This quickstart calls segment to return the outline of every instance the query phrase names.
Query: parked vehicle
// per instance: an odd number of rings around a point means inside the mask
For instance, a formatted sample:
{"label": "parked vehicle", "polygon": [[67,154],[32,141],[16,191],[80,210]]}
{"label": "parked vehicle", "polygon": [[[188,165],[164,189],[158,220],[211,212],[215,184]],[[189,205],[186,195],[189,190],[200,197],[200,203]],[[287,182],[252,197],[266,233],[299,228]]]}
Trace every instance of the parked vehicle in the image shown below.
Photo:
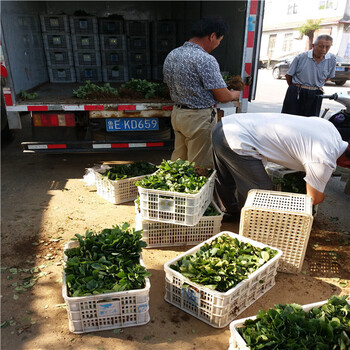
{"label": "parked vehicle", "polygon": [[[350,63],[340,56],[336,56],[336,66],[335,77],[330,80],[338,86],[341,86],[345,84],[347,80],[350,80]],[[282,61],[278,63],[273,67],[272,74],[275,79],[280,79],[285,76],[294,58],[295,57],[291,57]]]}
{"label": "parked vehicle", "polygon": [[336,56],[336,68],[335,77],[330,80],[333,82],[338,86],[341,86],[345,84],[347,80],[350,80],[350,63],[343,58],[338,56]]}
{"label": "parked vehicle", "polygon": [[284,60],[278,63],[273,67],[272,74],[275,79],[280,79],[285,76],[285,75],[289,68],[291,63],[294,58],[294,55],[293,57],[287,58]]}
{"label": "parked vehicle", "polygon": [[170,119],[173,104],[170,100],[130,98],[122,100],[116,96],[95,100],[79,99],[73,96],[73,91],[89,81],[100,86],[106,83],[117,89],[131,78],[162,82],[162,64],[168,52],[188,40],[188,30],[197,19],[214,14],[221,16],[229,22],[230,33],[212,54],[216,57],[222,70],[232,75],[240,75],[247,84],[241,95],[240,103],[224,104],[217,106],[228,113],[247,111],[248,100],[253,100],[258,67],[257,56],[260,41],[264,3],[256,0],[238,1],[162,1],[110,1],[106,2],[94,1],[65,2],[55,1],[2,1],[1,16],[2,47],[8,75],[8,83],[4,90],[7,116],[10,128],[21,128],[20,114],[31,113],[32,131],[31,138],[22,142],[24,152],[56,153],[69,152],[109,152],[146,149],[172,149],[174,139]]}

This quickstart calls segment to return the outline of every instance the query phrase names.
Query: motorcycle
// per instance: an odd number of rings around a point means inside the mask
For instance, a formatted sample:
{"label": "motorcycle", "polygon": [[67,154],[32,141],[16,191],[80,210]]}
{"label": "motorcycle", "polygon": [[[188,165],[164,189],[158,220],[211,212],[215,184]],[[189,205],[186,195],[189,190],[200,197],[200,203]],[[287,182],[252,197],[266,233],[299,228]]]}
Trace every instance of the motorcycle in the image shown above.
{"label": "motorcycle", "polygon": [[[329,100],[333,100],[345,106],[345,109],[342,109],[329,117],[328,120],[335,125],[341,135],[343,140],[350,142],[350,91],[343,91],[345,92],[335,93],[331,95],[321,95],[320,97],[323,99],[328,98]],[[329,109],[330,108],[326,108],[321,117],[324,118]]]}

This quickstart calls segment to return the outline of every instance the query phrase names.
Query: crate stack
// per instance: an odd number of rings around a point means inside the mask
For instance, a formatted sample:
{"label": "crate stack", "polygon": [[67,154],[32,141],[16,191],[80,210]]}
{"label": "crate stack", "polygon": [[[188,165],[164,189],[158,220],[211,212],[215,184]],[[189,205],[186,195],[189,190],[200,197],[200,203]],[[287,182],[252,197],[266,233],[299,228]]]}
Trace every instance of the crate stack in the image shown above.
{"label": "crate stack", "polygon": [[124,31],[124,21],[119,19],[115,19],[101,18],[99,21],[99,34],[102,62],[102,73],[104,82],[126,82],[129,76],[128,71],[126,44],[126,39]]}
{"label": "crate stack", "polygon": [[[139,197],[139,204],[135,200],[136,222],[136,227],[143,230],[143,239],[147,244],[147,248],[194,245],[198,244],[218,233],[220,231],[223,214],[218,207],[213,201],[213,193],[215,177],[215,170],[204,185],[197,194],[192,194],[150,189],[138,187]],[[218,214],[211,216],[203,216],[209,205],[213,207]]]}
{"label": "crate stack", "polygon": [[125,21],[126,29],[126,33],[128,40],[128,50],[129,72],[129,77],[137,79],[144,79],[148,80],[151,79],[151,74],[150,49],[150,39],[149,41],[150,33],[150,25],[149,21],[144,20],[138,21]]}
{"label": "crate stack", "polygon": [[98,30],[98,22],[96,17],[92,16],[70,16],[70,24],[72,39],[72,45],[74,54],[74,58],[77,80],[79,82],[84,82],[88,81],[95,82],[102,82],[101,60]]}
{"label": "crate stack", "polygon": [[170,51],[176,47],[176,21],[153,21],[153,31],[152,54],[152,76],[153,80],[159,81],[163,81],[163,65],[166,57]]}
{"label": "crate stack", "polygon": [[70,31],[69,20],[67,15],[42,15],[40,16],[43,40],[44,44],[49,76],[51,83],[67,83],[76,81],[76,74],[74,64]]}

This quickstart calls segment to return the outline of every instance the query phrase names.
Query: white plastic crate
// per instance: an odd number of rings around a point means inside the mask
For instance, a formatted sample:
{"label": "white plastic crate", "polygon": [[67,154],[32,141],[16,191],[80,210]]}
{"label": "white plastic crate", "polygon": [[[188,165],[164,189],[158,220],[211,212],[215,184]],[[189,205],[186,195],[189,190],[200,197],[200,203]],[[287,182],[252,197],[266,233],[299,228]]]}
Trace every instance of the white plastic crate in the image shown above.
{"label": "white plastic crate", "polygon": [[[62,290],[62,295],[65,301],[69,322],[69,330],[75,334],[97,331],[143,325],[149,322],[150,318],[149,311],[149,299],[150,283],[149,278],[145,278],[145,288],[126,291],[121,292],[109,293],[78,297],[69,297],[67,294],[67,289],[65,277],[65,273],[63,271]],[[71,241],[65,245],[64,249],[70,249],[77,245],[77,242]],[[140,264],[144,266],[142,259],[140,259]]]}
{"label": "white plastic crate", "polygon": [[135,200],[138,194],[138,189],[135,182],[143,179],[146,175],[139,176],[120,180],[111,180],[106,177],[102,176],[100,172],[94,170],[95,174],[95,182],[97,190],[97,194],[113,204],[118,204],[126,202]]}
{"label": "white plastic crate", "polygon": [[[287,168],[277,164],[270,162],[269,161],[265,167],[265,171],[266,170],[271,179],[271,180],[284,178],[286,175],[293,174],[302,174],[303,172],[290,169]],[[282,184],[280,183],[273,184],[273,189],[276,191],[282,191]],[[313,206],[313,216],[316,217],[318,210],[318,204]]]}
{"label": "white plastic crate", "polygon": [[312,209],[312,199],[309,195],[284,192],[261,190],[250,190],[245,205],[241,212],[239,234],[257,241],[273,246],[282,250],[283,254],[279,267],[279,271],[291,273],[297,273],[301,271],[310,234],[313,222]]}
{"label": "white plastic crate", "polygon": [[[234,321],[230,324],[230,332],[231,334],[229,343],[230,343],[228,350],[250,350],[245,341],[241,336],[237,330],[238,328],[242,328],[245,321],[249,319],[253,320],[256,319],[256,316],[252,316]],[[327,303],[327,300],[323,301],[310,304],[303,305],[302,307],[304,311],[308,311],[315,307],[321,307],[323,304]]]}
{"label": "white plastic crate", "polygon": [[212,200],[213,194],[216,171],[214,170],[211,176],[198,193],[194,194],[148,189],[138,186],[138,190],[140,199],[140,207],[142,219],[146,220],[192,226],[198,224],[198,223],[206,209]]}
{"label": "white plastic crate", "polygon": [[282,254],[280,250],[270,247],[278,251],[277,255],[250,275],[247,279],[242,281],[236,286],[225,293],[212,290],[196,283],[192,282],[181,274],[170,267],[183,257],[197,252],[204,244],[209,243],[219,236],[226,234],[241,241],[250,243],[256,247],[263,248],[267,246],[259,242],[254,241],[231,232],[225,231],[218,234],[175,258],[164,265],[165,275],[165,300],[170,303],[204,322],[216,328],[222,328],[226,326],[242,312],[275,285],[275,276],[277,272],[278,263]]}
{"label": "white plastic crate", "polygon": [[146,220],[142,220],[141,216],[138,210],[138,207],[135,203],[136,215],[136,229],[143,231],[143,239],[147,244],[146,248],[150,248],[172,246],[177,246],[196,245],[210,238],[220,232],[222,217],[223,219],[223,214],[215,203],[211,201],[211,204],[219,214],[215,216],[203,216],[195,226],[187,226],[168,223],[148,221]]}

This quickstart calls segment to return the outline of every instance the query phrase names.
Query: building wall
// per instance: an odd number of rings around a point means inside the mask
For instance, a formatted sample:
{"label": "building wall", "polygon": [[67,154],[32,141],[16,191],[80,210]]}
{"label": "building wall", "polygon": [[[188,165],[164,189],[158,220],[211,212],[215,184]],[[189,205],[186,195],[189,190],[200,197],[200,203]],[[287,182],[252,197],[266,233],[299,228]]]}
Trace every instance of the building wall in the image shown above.
{"label": "building wall", "polygon": [[[293,56],[301,52],[308,50],[308,37],[300,35],[298,28],[304,24],[309,19],[321,19],[321,28],[314,34],[330,34],[333,38],[333,45],[329,52],[338,53],[343,31],[343,24],[338,23],[343,16],[347,0],[265,0],[265,11],[263,29],[260,52],[260,60],[265,61],[273,61],[282,59],[286,57]],[[271,35],[275,37],[275,43],[274,50],[269,49]]]}

